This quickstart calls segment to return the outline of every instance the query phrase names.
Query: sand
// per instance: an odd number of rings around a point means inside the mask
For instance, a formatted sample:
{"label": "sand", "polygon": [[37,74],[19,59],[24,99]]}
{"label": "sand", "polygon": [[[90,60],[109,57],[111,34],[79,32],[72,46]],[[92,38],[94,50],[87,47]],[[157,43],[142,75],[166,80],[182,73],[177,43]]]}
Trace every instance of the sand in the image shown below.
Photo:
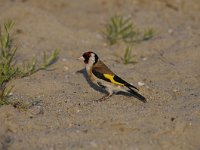
{"label": "sand", "polygon": [[[156,0],[152,1],[144,0],[86,0],[55,0],[0,0],[0,24],[10,19],[15,22],[14,35],[19,48],[17,54],[18,61],[25,61],[34,56],[41,58],[42,51],[52,52],[56,47],[60,49],[59,60],[46,71],[40,71],[33,75],[25,78],[14,80],[11,84],[15,86],[13,92],[12,100],[19,100],[25,103],[35,103],[32,107],[25,111],[17,109],[10,105],[0,106],[0,150],[34,150],[91,149],[106,149],[149,150],[200,150],[200,68],[200,4],[199,0]],[[96,52],[99,56],[114,72],[139,88],[141,93],[148,99],[148,103],[143,103],[135,98],[121,94],[115,95],[108,100],[100,103],[94,102],[105,94],[90,86],[84,72],[76,73],[84,68],[84,64],[76,59],[89,50]],[[123,55],[126,44],[122,42],[110,46],[102,32],[109,18],[116,14],[120,14],[131,18],[140,30],[152,27],[156,30],[156,34],[152,39],[134,45],[133,52],[138,63],[125,65],[119,61],[116,55]],[[138,86],[138,82],[143,82],[144,86]]]}

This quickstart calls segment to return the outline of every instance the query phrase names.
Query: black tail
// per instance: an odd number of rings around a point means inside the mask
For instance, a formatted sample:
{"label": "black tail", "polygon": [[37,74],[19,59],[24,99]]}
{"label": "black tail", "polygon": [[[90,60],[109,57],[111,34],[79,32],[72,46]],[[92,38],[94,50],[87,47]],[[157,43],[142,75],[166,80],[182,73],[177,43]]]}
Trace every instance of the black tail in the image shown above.
{"label": "black tail", "polygon": [[131,88],[131,87],[126,86],[129,88],[129,92],[134,95],[134,96],[140,100],[145,103],[147,102],[146,98],[137,92],[132,89]]}
{"label": "black tail", "polygon": [[129,88],[133,88],[137,90],[138,91],[140,90],[136,87],[126,82],[125,85],[127,87],[131,90],[133,90]]}
{"label": "black tail", "polygon": [[130,88],[131,87],[137,90],[139,89],[125,81],[116,75],[115,75],[113,79],[118,82],[123,84],[127,87]]}

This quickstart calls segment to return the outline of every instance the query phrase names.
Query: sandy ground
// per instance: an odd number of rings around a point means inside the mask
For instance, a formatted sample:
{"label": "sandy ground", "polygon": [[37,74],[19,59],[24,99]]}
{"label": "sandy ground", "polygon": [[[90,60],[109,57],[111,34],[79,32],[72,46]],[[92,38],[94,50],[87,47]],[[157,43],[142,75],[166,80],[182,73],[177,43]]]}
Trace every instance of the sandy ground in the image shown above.
{"label": "sandy ground", "polygon": [[[200,0],[155,0],[151,1],[145,0],[84,0],[47,0],[0,0],[0,24],[11,18],[15,23],[15,37],[19,46],[17,60],[27,60],[35,55],[39,57],[42,51],[51,51],[56,48],[60,48],[60,57],[57,63],[50,67],[54,71],[41,71],[29,77],[16,80],[12,83],[15,87],[11,99],[17,99],[27,103],[37,103],[26,111],[19,110],[10,105],[0,107],[0,150],[49,150],[72,149],[105,149],[150,150],[196,150],[200,149],[200,68]],[[75,60],[84,52],[89,50],[95,51],[106,64],[117,74],[135,85],[139,82],[145,82],[144,86],[139,87],[141,92],[148,99],[148,103],[144,104],[133,97],[124,96],[119,94],[112,97],[107,101],[99,103],[92,102],[105,95],[89,85],[84,75],[76,72],[84,68],[84,63]],[[110,46],[102,34],[102,30],[109,18],[116,14],[120,14],[131,17],[135,24],[142,30],[152,26],[157,32],[155,37],[148,41],[135,45],[134,50],[138,63],[126,65],[117,62],[116,55],[122,55],[126,46],[122,43]]]}

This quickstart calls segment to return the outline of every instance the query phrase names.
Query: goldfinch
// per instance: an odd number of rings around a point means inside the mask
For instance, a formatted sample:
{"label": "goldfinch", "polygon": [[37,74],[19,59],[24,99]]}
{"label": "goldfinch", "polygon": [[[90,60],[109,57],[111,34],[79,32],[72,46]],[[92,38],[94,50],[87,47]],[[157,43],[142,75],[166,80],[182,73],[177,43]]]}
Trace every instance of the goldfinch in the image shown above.
{"label": "goldfinch", "polygon": [[127,91],[132,94],[137,98],[143,102],[147,102],[145,97],[144,97],[137,92],[138,90],[139,89],[130,84],[119,77],[110,70],[99,58],[94,52],[92,52],[88,51],[90,52],[86,52],[78,59],[83,61],[86,65],[86,70],[89,77],[92,82],[96,84],[100,87],[104,88],[104,89],[109,93],[98,100],[98,101],[102,101],[107,99],[113,95],[113,93],[120,91]]}

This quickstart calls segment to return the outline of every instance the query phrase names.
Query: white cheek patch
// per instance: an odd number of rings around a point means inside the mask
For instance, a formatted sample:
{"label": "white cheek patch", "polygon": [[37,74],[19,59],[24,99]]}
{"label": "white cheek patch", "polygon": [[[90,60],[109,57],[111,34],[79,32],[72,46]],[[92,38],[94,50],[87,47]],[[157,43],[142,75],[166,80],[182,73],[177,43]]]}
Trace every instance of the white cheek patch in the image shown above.
{"label": "white cheek patch", "polygon": [[89,64],[92,65],[95,63],[95,55],[92,53],[89,59]]}
{"label": "white cheek patch", "polygon": [[94,64],[95,62],[95,55],[92,53],[89,59],[88,64],[86,64],[86,70],[89,71]]}

